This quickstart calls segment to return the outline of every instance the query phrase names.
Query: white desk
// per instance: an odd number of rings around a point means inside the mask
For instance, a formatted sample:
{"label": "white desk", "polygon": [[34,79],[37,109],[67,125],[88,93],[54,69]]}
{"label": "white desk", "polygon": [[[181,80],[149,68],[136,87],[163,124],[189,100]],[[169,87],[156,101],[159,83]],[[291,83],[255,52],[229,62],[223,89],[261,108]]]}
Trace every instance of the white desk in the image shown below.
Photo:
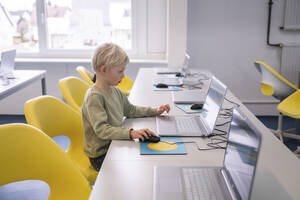
{"label": "white desk", "polygon": [[46,71],[44,70],[14,70],[14,74],[16,78],[13,79],[9,79],[9,83],[8,85],[4,85],[2,84],[2,80],[0,80],[0,100],[14,93],[19,90],[20,90],[34,82],[38,80],[41,80],[42,95],[46,95],[46,80],[45,82],[46,75]]}
{"label": "white desk", "polygon": [[[90,200],[97,200],[101,199],[106,200],[152,200],[153,182],[153,166],[158,165],[181,166],[222,166],[224,150],[201,151],[197,151],[193,144],[185,144],[188,155],[139,155],[139,144],[132,141],[118,140],[114,140],[111,145],[108,152],[91,194]],[[300,176],[300,160],[289,151],[246,107],[241,104],[241,109],[248,117],[263,133],[263,140],[252,197],[252,199],[300,199],[300,192],[299,188]],[[170,114],[177,115],[184,112],[175,107],[172,101],[170,92],[153,91],[152,84],[152,79],[155,74],[153,69],[142,68],[139,72],[129,98],[131,102],[137,105],[148,106],[158,106],[164,103],[169,103],[171,107]],[[126,119],[125,126],[136,128],[149,128],[155,131],[155,118]],[[209,139],[198,138],[183,138],[184,141],[197,141],[204,148]],[[242,103],[228,90],[227,98],[240,104]],[[225,102],[225,107],[231,107],[232,104]]]}

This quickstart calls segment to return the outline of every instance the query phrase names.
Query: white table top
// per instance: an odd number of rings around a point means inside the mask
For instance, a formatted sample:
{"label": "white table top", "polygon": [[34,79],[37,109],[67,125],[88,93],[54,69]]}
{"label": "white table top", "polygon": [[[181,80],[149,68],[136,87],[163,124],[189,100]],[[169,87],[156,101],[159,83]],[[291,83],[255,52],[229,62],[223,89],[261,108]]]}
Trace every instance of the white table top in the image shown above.
{"label": "white table top", "polygon": [[[222,166],[224,154],[224,150],[200,151],[196,150],[195,144],[185,144],[187,155],[140,155],[139,144],[132,141],[120,140],[114,140],[111,144],[108,152],[91,194],[90,200],[103,199],[115,200],[119,199],[138,200],[148,200],[152,199],[153,187],[153,167],[156,165],[181,166]],[[251,121],[255,123],[258,129],[262,131],[263,137],[262,146],[257,169],[257,175],[254,182],[254,186],[251,199],[300,199],[299,180],[300,182],[300,160],[294,155],[279,140],[228,90],[226,97],[230,100],[240,104],[241,109]],[[179,115],[185,113],[172,104],[171,92],[153,91],[152,83],[152,79],[155,75],[154,70],[150,68],[142,68],[139,72],[129,98],[132,103],[136,105],[157,107],[162,104],[169,103],[171,107],[170,115]],[[124,126],[137,128],[148,128],[156,131],[155,118],[139,118],[137,119],[126,119]],[[190,137],[188,138],[183,138],[183,141],[197,141],[201,147],[205,147],[209,139]],[[234,105],[225,101],[223,107],[231,107]],[[204,81],[204,90],[207,90],[208,85],[208,81]],[[223,119],[217,119],[221,123]]]}
{"label": "white table top", "polygon": [[15,78],[13,79],[8,79],[9,83],[6,85],[3,84],[3,79],[1,76],[0,81],[0,100],[21,89],[32,83],[37,80],[42,79],[46,77],[46,70],[14,70],[14,73],[13,71]]}

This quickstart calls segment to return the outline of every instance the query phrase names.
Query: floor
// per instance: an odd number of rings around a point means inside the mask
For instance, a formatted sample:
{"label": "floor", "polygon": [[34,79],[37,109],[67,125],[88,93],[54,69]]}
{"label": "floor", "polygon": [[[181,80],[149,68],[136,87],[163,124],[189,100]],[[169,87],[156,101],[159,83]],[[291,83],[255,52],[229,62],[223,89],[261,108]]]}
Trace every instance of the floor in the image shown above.
{"label": "floor", "polygon": [[[25,200],[42,200],[47,198],[50,192],[50,190],[48,186],[45,182],[36,180],[30,180],[26,181],[22,181],[5,185],[0,187],[0,200],[18,200],[20,199]],[[7,115],[0,115],[0,125],[10,123],[27,123],[23,115],[18,116],[14,115],[15,116]],[[266,117],[260,116],[258,117],[267,127],[275,129],[277,126],[277,117]],[[65,150],[69,147],[69,141],[67,137],[63,136],[59,136],[54,138],[55,142]],[[289,139],[285,139],[285,143],[291,151],[295,150],[297,146],[300,146],[300,141]],[[284,118],[284,128],[289,128],[294,127],[294,120],[288,118]]]}

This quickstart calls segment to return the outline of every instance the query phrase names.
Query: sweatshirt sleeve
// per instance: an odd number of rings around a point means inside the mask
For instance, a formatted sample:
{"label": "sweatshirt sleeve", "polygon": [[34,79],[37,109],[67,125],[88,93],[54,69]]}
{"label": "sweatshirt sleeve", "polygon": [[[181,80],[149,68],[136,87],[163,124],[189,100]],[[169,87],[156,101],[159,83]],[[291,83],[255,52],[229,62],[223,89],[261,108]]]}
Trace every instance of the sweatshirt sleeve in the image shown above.
{"label": "sweatshirt sleeve", "polygon": [[130,139],[130,129],[128,128],[120,127],[116,127],[112,126],[108,123],[106,110],[105,107],[103,97],[100,95],[93,94],[95,95],[91,95],[89,100],[87,103],[86,108],[88,116],[90,120],[91,125],[94,129],[95,133],[99,138],[103,140],[124,139]]}
{"label": "sweatshirt sleeve", "polygon": [[146,117],[151,117],[156,116],[156,113],[157,109],[149,107],[136,106],[130,103],[126,95],[120,91],[121,93],[122,99],[124,103],[124,115],[129,118]]}

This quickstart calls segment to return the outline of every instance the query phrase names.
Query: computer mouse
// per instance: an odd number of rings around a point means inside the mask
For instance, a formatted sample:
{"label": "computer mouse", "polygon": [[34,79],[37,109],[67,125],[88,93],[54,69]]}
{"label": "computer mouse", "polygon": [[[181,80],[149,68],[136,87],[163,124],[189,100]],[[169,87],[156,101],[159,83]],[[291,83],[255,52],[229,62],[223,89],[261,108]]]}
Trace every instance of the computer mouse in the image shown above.
{"label": "computer mouse", "polygon": [[163,83],[159,83],[155,86],[158,88],[168,88],[168,85]]}
{"label": "computer mouse", "polygon": [[183,77],[183,74],[179,72],[176,72],[175,76],[178,77]]}
{"label": "computer mouse", "polygon": [[156,136],[151,136],[153,135],[149,136],[149,139],[145,138],[144,137],[144,141],[142,141],[140,138],[139,141],[141,142],[149,142],[158,143],[160,141],[160,137]]}
{"label": "computer mouse", "polygon": [[190,110],[199,110],[203,108],[203,104],[192,104],[190,108],[192,109]]}

